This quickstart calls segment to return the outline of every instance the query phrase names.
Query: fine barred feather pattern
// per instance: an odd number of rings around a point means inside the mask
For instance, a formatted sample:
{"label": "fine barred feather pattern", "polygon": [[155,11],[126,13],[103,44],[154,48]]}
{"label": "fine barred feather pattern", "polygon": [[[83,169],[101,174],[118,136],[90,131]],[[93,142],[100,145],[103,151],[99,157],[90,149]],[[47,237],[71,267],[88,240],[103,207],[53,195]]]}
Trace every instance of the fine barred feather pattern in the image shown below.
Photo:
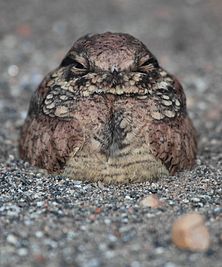
{"label": "fine barred feather pattern", "polygon": [[60,173],[75,179],[80,179],[94,181],[98,180],[110,183],[120,182],[124,183],[154,180],[164,175],[172,175],[179,171],[192,168],[195,162],[197,150],[196,132],[186,110],[186,99],[182,87],[176,78],[165,71],[159,64],[157,60],[142,42],[127,34],[108,33],[85,36],[76,41],[59,66],[46,76],[33,95],[26,120],[22,128],[19,144],[19,150],[21,158],[28,161],[32,164],[46,169],[51,173]]}

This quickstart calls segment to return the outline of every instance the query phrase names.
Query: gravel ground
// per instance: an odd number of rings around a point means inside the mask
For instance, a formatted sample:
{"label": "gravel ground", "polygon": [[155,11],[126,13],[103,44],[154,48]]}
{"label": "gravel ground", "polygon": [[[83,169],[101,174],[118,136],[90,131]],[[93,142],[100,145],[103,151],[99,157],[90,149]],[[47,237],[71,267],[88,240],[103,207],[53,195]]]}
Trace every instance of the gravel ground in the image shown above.
{"label": "gravel ground", "polygon": [[[221,199],[222,173],[222,109],[221,105],[222,95],[222,39],[221,35],[222,21],[222,0],[203,1],[199,0],[152,0],[75,1],[71,0],[20,0],[2,1],[0,6],[0,125],[0,266],[64,267],[69,266],[97,267],[104,266],[122,266],[133,267],[154,266],[172,267],[181,266],[220,267],[222,260],[222,203]],[[20,128],[25,118],[31,94],[46,73],[58,64],[75,39],[89,32],[103,32],[107,30],[130,33],[144,41],[166,69],[177,75],[186,90],[189,111],[199,134],[199,153],[195,169],[190,172],[185,172],[173,177],[164,178],[156,183],[148,183],[116,186],[75,181],[59,176],[48,176],[41,170],[30,166],[19,159],[17,152],[17,140]],[[178,250],[171,241],[171,232],[172,224],[178,216],[191,211],[195,211],[203,215],[210,233],[211,245],[207,252],[193,252]],[[156,194],[163,202],[163,206],[155,209],[141,207],[140,200],[151,193]]]}

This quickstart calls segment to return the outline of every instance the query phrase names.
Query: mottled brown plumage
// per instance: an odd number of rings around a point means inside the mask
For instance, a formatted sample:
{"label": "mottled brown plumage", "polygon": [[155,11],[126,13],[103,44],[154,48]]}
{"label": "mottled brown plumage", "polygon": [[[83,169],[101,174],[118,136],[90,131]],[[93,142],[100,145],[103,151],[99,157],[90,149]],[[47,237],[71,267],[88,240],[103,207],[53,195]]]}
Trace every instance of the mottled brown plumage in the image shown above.
{"label": "mottled brown plumage", "polygon": [[113,33],[105,33],[84,37],[78,40],[64,58],[60,66],[46,76],[32,97],[27,118],[22,128],[19,147],[21,158],[28,161],[32,164],[46,169],[51,172],[64,174],[74,179],[99,180],[107,182],[138,182],[157,178],[163,175],[174,174],[185,169],[190,169],[194,165],[197,148],[195,130],[187,114],[186,105],[186,99],[181,85],[175,78],[160,67],[156,59],[142,42],[127,34]]}

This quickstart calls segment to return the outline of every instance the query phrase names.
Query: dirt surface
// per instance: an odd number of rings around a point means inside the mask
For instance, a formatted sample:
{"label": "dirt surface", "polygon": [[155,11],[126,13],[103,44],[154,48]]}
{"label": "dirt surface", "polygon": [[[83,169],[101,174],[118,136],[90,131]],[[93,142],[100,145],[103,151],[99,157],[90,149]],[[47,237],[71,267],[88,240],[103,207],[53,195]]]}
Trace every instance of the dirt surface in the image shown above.
{"label": "dirt surface", "polygon": [[[136,267],[151,266],[175,267],[181,266],[220,267],[222,260],[222,179],[222,75],[222,1],[218,0],[205,1],[197,0],[154,0],[114,0],[110,1],[38,0],[1,0],[0,7],[0,164],[0,267],[19,266],[52,267],[81,266],[85,267],[118,266]],[[184,86],[186,94],[189,112],[199,133],[199,153],[195,169],[191,172],[185,172],[173,177],[164,178],[156,183],[149,183],[114,186],[80,182],[57,176],[48,176],[42,171],[19,160],[17,152],[17,140],[20,128],[25,118],[31,94],[46,73],[58,65],[64,55],[76,38],[89,32],[103,32],[110,31],[131,33],[146,43],[149,48],[158,58],[162,66],[177,76]],[[171,227],[177,217],[190,211],[195,211],[203,215],[210,234],[211,243],[207,252],[193,252],[180,250],[171,242]],[[153,192],[164,204],[158,208],[141,207],[140,200]]]}

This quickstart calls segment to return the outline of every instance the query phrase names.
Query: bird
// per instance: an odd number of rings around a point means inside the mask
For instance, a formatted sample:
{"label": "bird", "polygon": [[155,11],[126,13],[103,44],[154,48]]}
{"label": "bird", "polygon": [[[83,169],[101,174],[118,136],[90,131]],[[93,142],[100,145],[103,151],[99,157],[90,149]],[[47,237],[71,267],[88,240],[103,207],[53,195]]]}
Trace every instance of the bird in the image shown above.
{"label": "bird", "polygon": [[78,39],[67,53],[57,68],[47,74],[31,98],[28,112],[19,137],[19,152],[21,159],[27,161],[32,165],[47,170],[49,174],[63,175],[76,180],[84,180],[94,182],[100,181],[108,184],[123,183],[127,184],[132,183],[151,181],[156,181],[162,177],[173,175],[185,170],[191,170],[195,164],[197,149],[197,134],[186,108],[186,97],[183,89],[177,78],[161,67],[157,59],[149,50],[144,43],[127,33],[118,33],[106,32],[98,34],[88,34]]}

